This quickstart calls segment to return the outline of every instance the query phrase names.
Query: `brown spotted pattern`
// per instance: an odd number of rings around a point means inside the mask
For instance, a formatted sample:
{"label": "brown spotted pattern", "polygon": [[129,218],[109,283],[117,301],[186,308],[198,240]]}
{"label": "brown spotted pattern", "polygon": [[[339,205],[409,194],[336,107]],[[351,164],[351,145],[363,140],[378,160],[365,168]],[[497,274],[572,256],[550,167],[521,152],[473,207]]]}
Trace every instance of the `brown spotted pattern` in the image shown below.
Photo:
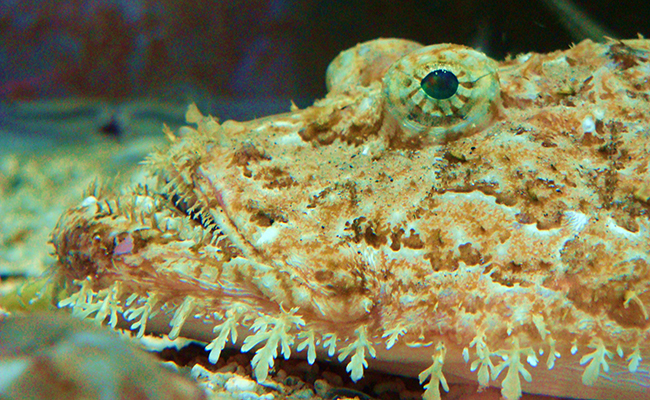
{"label": "brown spotted pattern", "polygon": [[[119,196],[92,193],[62,218],[52,238],[60,259],[57,275],[72,295],[79,290],[92,294],[90,304],[110,292],[119,313],[131,307],[124,302],[130,294],[152,303],[160,312],[147,325],[153,331],[179,334],[212,342],[218,321],[236,321],[241,337],[252,337],[253,321],[293,321],[287,335],[299,342],[313,335],[318,357],[328,357],[326,343],[338,342],[337,351],[355,343],[371,343],[374,352],[363,353],[371,366],[415,376],[431,364],[431,356],[444,358],[443,374],[503,387],[507,399],[517,399],[520,391],[595,399],[636,399],[650,384],[650,217],[650,126],[649,41],[641,40],[596,44],[587,40],[567,50],[546,54],[523,54],[498,63],[464,46],[442,45],[422,48],[413,42],[386,39],[364,43],[341,54],[328,69],[328,96],[306,109],[247,122],[219,122],[190,108],[191,133],[149,159],[149,180]],[[493,68],[489,80],[497,89],[463,95],[473,107],[460,115],[472,125],[415,128],[390,109],[386,88],[396,83],[390,69],[409,73],[408,65],[424,65],[422,59],[455,65],[474,78],[478,68]],[[132,252],[114,255],[117,237],[127,232],[134,240]],[[287,316],[301,316],[302,325]],[[410,86],[407,77],[397,84]]]}

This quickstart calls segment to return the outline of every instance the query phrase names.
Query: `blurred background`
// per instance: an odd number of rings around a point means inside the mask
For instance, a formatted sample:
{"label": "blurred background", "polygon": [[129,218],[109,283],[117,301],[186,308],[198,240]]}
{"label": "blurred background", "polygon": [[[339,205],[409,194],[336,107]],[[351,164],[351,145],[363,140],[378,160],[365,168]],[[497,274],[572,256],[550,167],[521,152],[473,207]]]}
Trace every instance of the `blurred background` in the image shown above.
{"label": "blurred background", "polygon": [[545,52],[564,48],[587,37],[598,39],[605,35],[618,38],[630,38],[650,35],[648,0],[503,0],[499,1],[479,0],[395,1],[391,0],[249,0],[227,1],[117,0],[2,0],[0,7],[0,128],[29,132],[49,123],[54,130],[62,123],[70,129],[86,129],[92,120],[97,134],[119,136],[130,129],[149,129],[148,121],[182,119],[177,106],[195,100],[202,110],[224,119],[247,119],[287,110],[291,99],[302,108],[325,94],[324,75],[328,63],[339,52],[360,42],[379,37],[403,37],[427,44],[450,42],[471,45],[498,59],[522,52]]}
{"label": "blurred background", "polygon": [[117,188],[123,181],[142,181],[137,165],[153,148],[164,145],[163,122],[176,129],[182,123],[188,103],[196,102],[203,113],[226,119],[246,120],[289,110],[290,100],[304,108],[325,94],[325,67],[339,52],[358,43],[380,37],[402,37],[428,44],[448,42],[470,45],[497,59],[524,52],[546,52],[563,49],[586,38],[635,38],[639,35],[650,36],[649,0],[439,0],[435,1],[385,0],[240,0],[236,1],[108,0],[0,0],[0,283],[5,277],[35,275],[50,268],[54,262],[47,240],[58,219],[67,208],[79,204],[85,189],[94,181]]}

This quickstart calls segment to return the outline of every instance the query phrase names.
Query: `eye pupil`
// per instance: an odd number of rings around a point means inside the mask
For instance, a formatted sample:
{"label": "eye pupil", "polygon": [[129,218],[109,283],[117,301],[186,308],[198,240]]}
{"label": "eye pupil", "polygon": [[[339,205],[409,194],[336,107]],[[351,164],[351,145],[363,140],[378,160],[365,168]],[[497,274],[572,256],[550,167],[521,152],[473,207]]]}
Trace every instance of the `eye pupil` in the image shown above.
{"label": "eye pupil", "polygon": [[458,80],[455,74],[445,69],[438,69],[427,74],[422,80],[420,84],[423,91],[430,97],[440,100],[446,99],[452,97],[456,92],[459,85]]}

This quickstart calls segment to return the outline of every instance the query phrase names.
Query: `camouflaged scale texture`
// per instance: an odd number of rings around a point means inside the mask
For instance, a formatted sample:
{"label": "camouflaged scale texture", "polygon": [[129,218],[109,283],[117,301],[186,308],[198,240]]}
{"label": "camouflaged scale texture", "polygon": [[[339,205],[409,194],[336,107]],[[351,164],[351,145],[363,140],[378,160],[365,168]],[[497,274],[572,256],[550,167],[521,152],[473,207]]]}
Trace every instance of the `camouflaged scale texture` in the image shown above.
{"label": "camouflaged scale texture", "polygon": [[[505,399],[516,400],[524,392],[590,399],[637,399],[650,387],[650,218],[650,136],[650,41],[581,42],[568,50],[546,54],[522,54],[499,63],[472,49],[457,45],[422,46],[405,40],[379,38],[342,52],[327,69],[328,96],[305,109],[247,122],[219,121],[190,107],[183,137],[167,132],[173,145],[149,157],[148,178],[116,195],[91,189],[80,204],[63,215],[52,237],[59,261],[56,275],[68,297],[58,304],[78,315],[129,327],[140,335],[146,331],[205,340],[213,363],[226,345],[256,352],[252,364],[257,381],[267,379],[277,357],[330,358],[345,363],[352,379],[359,380],[368,366],[421,378],[426,400],[438,399],[449,382],[463,379],[501,388]],[[422,80],[435,70],[456,76],[459,86],[450,98],[437,99],[424,92]]]}

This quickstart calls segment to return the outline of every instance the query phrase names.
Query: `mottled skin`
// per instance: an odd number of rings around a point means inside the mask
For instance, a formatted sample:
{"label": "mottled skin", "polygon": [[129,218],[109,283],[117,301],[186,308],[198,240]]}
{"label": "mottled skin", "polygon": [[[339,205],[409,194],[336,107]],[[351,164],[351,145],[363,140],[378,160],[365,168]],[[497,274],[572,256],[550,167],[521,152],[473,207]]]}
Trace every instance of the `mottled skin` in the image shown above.
{"label": "mottled skin", "polygon": [[[306,109],[243,123],[227,121],[223,125],[191,108],[187,119],[198,126],[166,150],[150,156],[150,180],[116,198],[95,193],[63,216],[53,237],[60,263],[57,273],[73,296],[65,303],[81,315],[103,319],[147,303],[153,311],[166,306],[146,324],[148,330],[192,337],[210,341],[225,331],[211,327],[229,322],[245,338],[244,351],[256,344],[271,346],[258,351],[259,359],[271,362],[280,346],[293,347],[312,338],[319,357],[325,357],[334,335],[340,359],[347,358],[353,379],[358,379],[361,361],[391,371],[414,376],[429,367],[433,382],[424,397],[435,398],[442,375],[433,368],[439,361],[447,380],[462,379],[502,387],[505,398],[516,399],[523,392],[594,399],[637,399],[650,385],[650,319],[649,127],[650,123],[649,42],[642,40],[597,44],[587,41],[559,53],[523,55],[498,63],[461,46],[434,47],[421,51],[446,54],[438,67],[451,63],[457,76],[474,74],[461,101],[482,111],[436,105],[433,110],[447,110],[450,115],[422,120],[435,122],[435,126],[413,124],[387,105],[386,97],[409,83],[385,73],[393,63],[417,63],[421,54],[407,62],[403,57],[421,46],[402,40],[379,40],[362,44],[339,55],[328,70],[328,96]],[[257,367],[255,376],[262,381],[269,367]],[[263,339],[252,331],[270,333]],[[218,338],[217,350],[226,343]]]}

